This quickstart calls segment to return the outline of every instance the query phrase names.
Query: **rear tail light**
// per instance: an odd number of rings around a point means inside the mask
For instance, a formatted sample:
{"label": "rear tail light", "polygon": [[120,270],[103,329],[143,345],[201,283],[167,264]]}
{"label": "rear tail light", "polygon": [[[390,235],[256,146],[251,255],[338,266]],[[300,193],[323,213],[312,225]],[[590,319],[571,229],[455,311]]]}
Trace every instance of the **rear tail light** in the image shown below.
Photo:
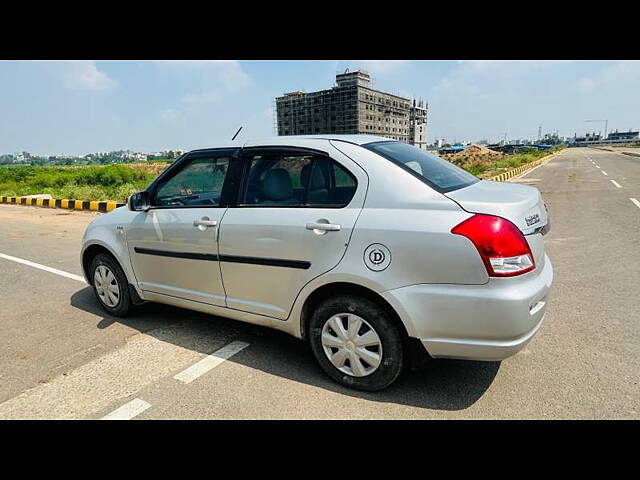
{"label": "rear tail light", "polygon": [[506,277],[519,275],[535,269],[535,263],[529,246],[522,232],[512,223],[504,218],[488,215],[477,214],[462,222],[452,229],[451,233],[467,237],[476,247],[485,265],[489,276],[498,277]]}

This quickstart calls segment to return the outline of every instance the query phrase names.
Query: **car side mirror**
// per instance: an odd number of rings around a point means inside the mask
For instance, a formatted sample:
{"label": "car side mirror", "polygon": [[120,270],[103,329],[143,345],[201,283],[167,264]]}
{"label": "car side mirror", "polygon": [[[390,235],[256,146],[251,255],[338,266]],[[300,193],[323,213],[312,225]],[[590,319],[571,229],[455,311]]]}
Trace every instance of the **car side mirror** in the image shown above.
{"label": "car side mirror", "polygon": [[129,210],[134,211],[148,211],[150,207],[150,196],[148,191],[142,191],[132,194],[127,201]]}

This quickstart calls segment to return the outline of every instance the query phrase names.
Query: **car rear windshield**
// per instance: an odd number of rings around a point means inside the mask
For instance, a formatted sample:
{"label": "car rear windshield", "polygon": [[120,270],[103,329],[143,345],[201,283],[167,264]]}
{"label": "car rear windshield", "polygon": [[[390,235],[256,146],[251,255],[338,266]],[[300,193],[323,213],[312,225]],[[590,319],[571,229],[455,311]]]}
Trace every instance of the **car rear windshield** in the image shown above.
{"label": "car rear windshield", "polygon": [[383,141],[362,145],[363,147],[380,155],[406,170],[439,192],[444,193],[463,188],[479,181],[477,177],[435,155],[403,142],[391,141]]}

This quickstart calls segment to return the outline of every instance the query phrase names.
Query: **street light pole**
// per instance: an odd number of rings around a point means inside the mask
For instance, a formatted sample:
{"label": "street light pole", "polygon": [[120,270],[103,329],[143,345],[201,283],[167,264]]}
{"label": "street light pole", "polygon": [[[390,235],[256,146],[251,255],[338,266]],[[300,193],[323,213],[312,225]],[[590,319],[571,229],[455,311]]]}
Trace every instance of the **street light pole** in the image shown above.
{"label": "street light pole", "polygon": [[585,120],[585,122],[605,122],[604,136],[603,140],[606,140],[608,127],[608,120],[604,119],[606,120]]}

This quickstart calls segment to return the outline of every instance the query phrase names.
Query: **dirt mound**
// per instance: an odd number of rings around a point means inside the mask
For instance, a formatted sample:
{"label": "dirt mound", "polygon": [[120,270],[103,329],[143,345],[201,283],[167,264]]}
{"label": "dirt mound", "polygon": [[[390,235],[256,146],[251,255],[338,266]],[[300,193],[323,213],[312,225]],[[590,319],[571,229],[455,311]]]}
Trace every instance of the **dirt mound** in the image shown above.
{"label": "dirt mound", "polygon": [[471,154],[478,155],[501,155],[500,153],[487,148],[476,144],[472,144],[466,148],[462,151],[453,155],[458,156],[467,156]]}

